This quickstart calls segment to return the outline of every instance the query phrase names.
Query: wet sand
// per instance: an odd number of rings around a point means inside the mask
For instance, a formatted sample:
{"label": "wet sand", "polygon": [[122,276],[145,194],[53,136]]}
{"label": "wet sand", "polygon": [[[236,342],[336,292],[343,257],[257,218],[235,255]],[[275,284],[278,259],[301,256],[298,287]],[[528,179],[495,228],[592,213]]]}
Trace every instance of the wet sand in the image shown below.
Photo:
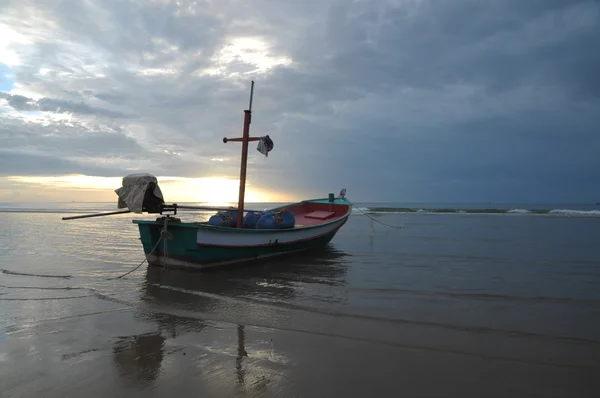
{"label": "wet sand", "polygon": [[[598,256],[593,246],[593,238],[565,241],[559,230],[520,246],[508,237],[518,219],[503,221],[497,217],[419,216],[385,218],[389,223],[403,223],[404,229],[392,230],[374,225],[365,217],[353,217],[328,249],[226,270],[196,273],[145,266],[125,279],[108,280],[139,263],[140,251],[134,228],[116,236],[102,232],[67,249],[68,238],[83,233],[85,225],[58,224],[51,234],[35,234],[36,226],[50,225],[53,216],[6,215],[5,219],[16,227],[2,237],[0,285],[0,385],[3,397],[159,397],[175,395],[219,397],[243,396],[360,397],[368,396],[455,397],[596,397],[600,391],[600,310]],[[519,220],[531,229],[548,230],[548,225],[596,228],[589,220],[548,222]],[[126,242],[108,256],[105,248],[120,241]],[[126,220],[103,220],[107,229]],[[27,245],[23,237],[38,243]]]}

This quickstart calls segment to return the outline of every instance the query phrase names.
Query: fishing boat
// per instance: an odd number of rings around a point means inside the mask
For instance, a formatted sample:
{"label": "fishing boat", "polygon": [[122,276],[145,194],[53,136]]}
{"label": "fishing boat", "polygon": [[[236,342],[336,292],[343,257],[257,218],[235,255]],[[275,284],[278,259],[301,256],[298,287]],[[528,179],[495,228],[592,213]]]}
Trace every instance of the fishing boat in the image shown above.
{"label": "fishing boat", "polygon": [[[142,245],[148,264],[170,267],[201,269],[244,262],[296,252],[326,245],[347,221],[353,205],[345,198],[346,190],[342,190],[336,198],[332,192],[325,198],[309,199],[270,209],[256,210],[245,209],[244,202],[249,142],[259,142],[257,149],[266,156],[274,148],[270,136],[249,137],[254,86],[253,80],[251,86],[249,108],[244,111],[244,123],[242,138],[224,138],[223,143],[238,142],[242,143],[240,182],[237,207],[222,208],[166,204],[156,177],[150,174],[133,174],[124,177],[122,187],[116,190],[118,197],[118,207],[128,209],[107,213],[62,217],[66,220],[132,212],[137,213],[161,214],[154,220],[135,219],[131,221],[138,226]],[[212,210],[216,212],[207,222],[183,221],[176,215],[183,210]]]}
{"label": "fishing boat", "polygon": [[[332,200],[326,199],[316,199],[303,201],[279,208],[267,210],[262,213],[267,215],[271,212],[276,214],[281,211],[294,213],[295,225],[290,228],[273,229],[243,228],[212,225],[208,222],[181,222],[177,218],[165,217],[154,220],[132,220],[138,226],[143,247],[150,264],[191,268],[204,268],[273,256],[307,249],[327,244],[345,223],[350,212],[350,206],[343,200],[336,198]],[[159,243],[162,236],[164,245]]]}

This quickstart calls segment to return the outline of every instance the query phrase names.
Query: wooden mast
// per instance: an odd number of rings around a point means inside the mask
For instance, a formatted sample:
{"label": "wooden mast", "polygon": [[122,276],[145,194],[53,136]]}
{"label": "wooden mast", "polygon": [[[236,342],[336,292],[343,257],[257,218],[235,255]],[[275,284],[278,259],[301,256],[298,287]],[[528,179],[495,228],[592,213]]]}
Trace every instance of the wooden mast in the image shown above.
{"label": "wooden mast", "polygon": [[251,116],[254,82],[253,80],[251,83],[251,90],[249,104],[249,109],[244,111],[244,124],[242,142],[242,154],[240,176],[239,197],[238,204],[237,229],[242,227],[245,191],[247,164],[248,149],[249,133],[249,129],[251,121]]}
{"label": "wooden mast", "polygon": [[244,202],[246,179],[248,148],[248,142],[261,140],[259,137],[249,137],[249,128],[251,121],[251,115],[254,85],[254,81],[251,81],[251,88],[249,105],[249,109],[244,110],[244,125],[242,138],[234,138],[232,139],[224,138],[222,142],[227,143],[228,141],[237,142],[242,142],[242,154],[241,161],[240,180],[238,202],[237,229],[242,227],[244,208]]}

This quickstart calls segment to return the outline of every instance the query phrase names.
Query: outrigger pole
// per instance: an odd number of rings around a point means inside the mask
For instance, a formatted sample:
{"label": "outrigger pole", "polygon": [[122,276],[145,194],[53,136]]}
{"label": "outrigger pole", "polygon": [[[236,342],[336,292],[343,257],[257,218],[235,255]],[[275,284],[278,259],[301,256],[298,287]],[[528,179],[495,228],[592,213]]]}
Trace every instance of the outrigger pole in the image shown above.
{"label": "outrigger pole", "polygon": [[[175,212],[179,209],[192,210],[217,211],[231,211],[235,209],[234,207],[219,207],[197,206],[191,206],[174,204],[172,205],[163,205],[161,210]],[[131,213],[131,210],[124,210],[120,211],[100,213],[96,213],[74,216],[70,216],[62,217],[62,220],[69,220],[85,218],[105,216],[122,214]],[[254,210],[246,209],[245,212],[251,212],[260,213],[262,210]]]}
{"label": "outrigger pole", "polygon": [[232,142],[242,142],[242,151],[241,162],[240,179],[238,203],[237,229],[242,227],[244,208],[244,202],[246,179],[248,148],[248,143],[252,141],[259,141],[261,137],[249,137],[249,129],[251,121],[251,115],[254,85],[254,81],[251,81],[251,88],[249,104],[249,109],[244,111],[244,121],[243,134],[242,138],[231,138],[233,139],[223,138],[223,143]]}
{"label": "outrigger pole", "polygon": [[90,214],[75,216],[70,216],[62,217],[62,220],[70,220],[74,219],[87,218],[103,216],[114,215],[130,213],[132,211],[128,210],[122,210],[124,211],[119,211],[104,213],[98,213]]}

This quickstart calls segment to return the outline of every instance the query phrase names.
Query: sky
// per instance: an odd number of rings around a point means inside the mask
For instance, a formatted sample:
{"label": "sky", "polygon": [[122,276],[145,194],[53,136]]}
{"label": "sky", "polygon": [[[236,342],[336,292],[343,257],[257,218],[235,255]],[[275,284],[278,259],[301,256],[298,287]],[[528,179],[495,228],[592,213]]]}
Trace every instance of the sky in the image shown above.
{"label": "sky", "polygon": [[346,187],[349,200],[357,202],[546,202],[596,203],[600,196],[600,2],[569,0],[282,0],[278,1],[198,0],[3,0],[0,6],[0,202],[63,201],[114,201],[123,175],[147,172],[157,176],[166,201],[237,202],[241,144],[222,142],[222,138],[242,136],[243,110],[247,109],[251,80],[255,81],[251,136],[271,136],[275,148],[265,157],[250,142],[246,202],[292,201],[325,196]]}

